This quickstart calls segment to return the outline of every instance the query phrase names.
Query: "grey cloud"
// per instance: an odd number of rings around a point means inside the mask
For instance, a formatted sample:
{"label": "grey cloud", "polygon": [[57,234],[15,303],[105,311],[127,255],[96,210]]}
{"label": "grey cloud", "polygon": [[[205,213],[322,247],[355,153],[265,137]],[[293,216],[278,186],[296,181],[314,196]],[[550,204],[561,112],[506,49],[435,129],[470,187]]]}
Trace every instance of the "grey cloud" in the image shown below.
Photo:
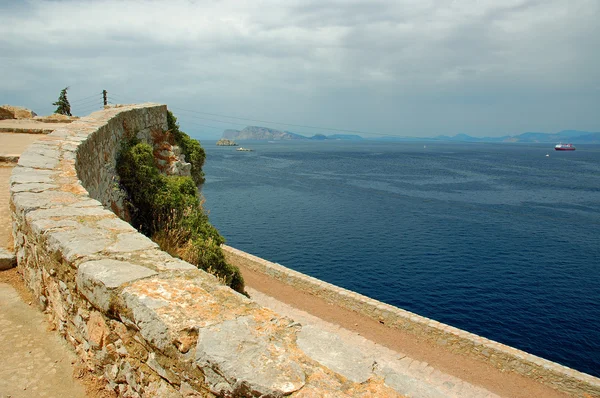
{"label": "grey cloud", "polygon": [[260,4],[225,1],[119,2],[35,1],[15,6],[0,5],[0,73],[14,78],[0,81],[1,102],[20,101],[19,105],[39,106],[38,112],[50,112],[59,89],[70,84],[72,98],[85,97],[104,88],[136,100],[159,100],[181,107],[232,115],[352,129],[373,130],[404,135],[468,133],[502,134],[543,125],[552,130],[563,128],[600,129],[600,116],[583,111],[600,98],[600,53],[599,3],[594,0],[555,0],[403,1],[268,1]]}

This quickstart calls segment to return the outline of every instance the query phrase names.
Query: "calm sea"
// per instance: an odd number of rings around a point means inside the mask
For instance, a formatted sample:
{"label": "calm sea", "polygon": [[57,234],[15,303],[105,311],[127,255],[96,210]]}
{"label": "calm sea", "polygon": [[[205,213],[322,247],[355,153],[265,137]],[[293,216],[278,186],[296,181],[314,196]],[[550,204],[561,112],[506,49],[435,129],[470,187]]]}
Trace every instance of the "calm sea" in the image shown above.
{"label": "calm sea", "polygon": [[489,338],[600,377],[600,146],[579,145],[576,152],[555,152],[552,145],[531,144],[332,142],[246,142],[255,152],[236,152],[234,147],[216,147],[212,141],[204,141],[207,154],[205,196],[212,223],[221,231],[230,245],[301,272],[419,314]]}

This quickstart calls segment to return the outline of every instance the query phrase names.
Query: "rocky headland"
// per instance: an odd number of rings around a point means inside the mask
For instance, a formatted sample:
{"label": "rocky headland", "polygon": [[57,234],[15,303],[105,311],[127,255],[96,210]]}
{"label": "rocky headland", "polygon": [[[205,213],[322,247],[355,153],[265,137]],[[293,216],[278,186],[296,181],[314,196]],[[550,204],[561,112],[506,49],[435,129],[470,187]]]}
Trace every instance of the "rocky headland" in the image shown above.
{"label": "rocky headland", "polygon": [[336,134],[332,135],[316,134],[310,137],[287,131],[283,131],[259,126],[248,126],[241,130],[235,130],[229,129],[224,131],[222,135],[222,139],[253,140],[335,140],[360,140],[364,138],[357,135],[347,134]]}

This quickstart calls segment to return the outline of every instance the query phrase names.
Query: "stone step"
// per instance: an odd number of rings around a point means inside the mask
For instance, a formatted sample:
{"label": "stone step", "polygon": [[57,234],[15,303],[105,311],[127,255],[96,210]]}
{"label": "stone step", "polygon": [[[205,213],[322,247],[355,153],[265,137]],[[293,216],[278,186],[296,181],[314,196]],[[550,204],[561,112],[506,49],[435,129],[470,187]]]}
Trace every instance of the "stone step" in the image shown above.
{"label": "stone step", "polygon": [[3,248],[0,248],[0,270],[6,270],[15,267],[17,264],[16,258],[15,254]]}
{"label": "stone step", "polygon": [[6,163],[15,164],[17,163],[20,157],[20,155],[18,154],[0,154],[0,164]]}

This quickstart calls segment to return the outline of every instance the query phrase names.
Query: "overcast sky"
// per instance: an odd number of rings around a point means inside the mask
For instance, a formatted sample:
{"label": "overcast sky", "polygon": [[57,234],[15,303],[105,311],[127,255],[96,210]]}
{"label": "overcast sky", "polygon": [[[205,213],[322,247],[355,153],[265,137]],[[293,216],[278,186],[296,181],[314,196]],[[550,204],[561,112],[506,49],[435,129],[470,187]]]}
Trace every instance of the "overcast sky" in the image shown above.
{"label": "overcast sky", "polygon": [[[0,102],[29,107],[39,114],[52,114],[60,90],[67,85],[73,112],[80,116],[100,107],[102,90],[107,89],[110,103],[151,102],[167,103],[178,117],[184,130],[198,138],[218,138],[224,128],[242,128],[246,125],[261,125],[310,135],[329,131],[226,118],[225,116],[407,136],[429,136],[464,133],[476,136],[495,136],[533,131],[554,132],[564,129],[600,131],[600,0],[394,0],[168,1],[0,1]],[[223,115],[219,116],[187,112],[181,109]]]}

